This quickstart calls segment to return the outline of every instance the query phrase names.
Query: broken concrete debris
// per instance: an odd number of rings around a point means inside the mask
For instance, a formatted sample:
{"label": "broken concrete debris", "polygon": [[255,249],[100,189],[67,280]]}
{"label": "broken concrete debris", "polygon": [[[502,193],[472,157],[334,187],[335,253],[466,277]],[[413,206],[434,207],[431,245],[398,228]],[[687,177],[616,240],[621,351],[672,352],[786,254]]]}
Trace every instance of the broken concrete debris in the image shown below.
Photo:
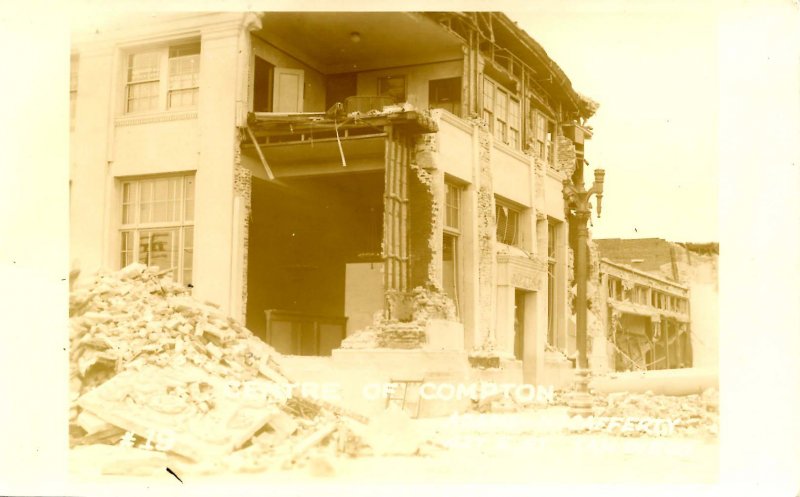
{"label": "broken concrete debris", "polygon": [[[592,416],[595,420],[624,420],[635,423],[646,421],[670,427],[670,435],[706,438],[714,438],[718,436],[719,426],[719,392],[714,389],[707,389],[700,395],[695,394],[682,396],[656,395],[650,391],[643,393],[620,392],[594,395]],[[601,432],[622,436],[640,436],[648,430],[624,430],[621,421],[616,431],[610,432],[606,423],[583,424],[580,429],[572,431]]]}
{"label": "broken concrete debris", "polygon": [[426,326],[431,319],[453,319],[455,314],[452,301],[440,289],[417,287],[410,294],[408,301],[412,318],[409,322],[395,319],[386,319],[381,312],[375,314],[372,325],[342,340],[342,348],[357,349],[376,348],[411,349],[420,348],[426,344]]}
{"label": "broken concrete debris", "polygon": [[[231,395],[230,382],[256,380],[286,385],[292,382],[281,372],[279,354],[236,321],[224,315],[216,306],[193,299],[188,289],[172,281],[166,273],[137,263],[113,273],[103,272],[87,283],[77,285],[70,295],[70,444],[73,448],[89,445],[111,446],[127,441],[124,446],[79,451],[80,457],[103,452],[105,459],[134,460],[149,449],[163,450],[181,471],[254,470],[297,464],[312,456],[318,447],[328,444],[356,454],[360,444],[353,441],[353,430],[344,423],[360,424],[368,420],[358,416],[349,419],[347,411],[331,404],[303,397],[275,398]],[[124,464],[117,464],[107,472],[124,472]]]}

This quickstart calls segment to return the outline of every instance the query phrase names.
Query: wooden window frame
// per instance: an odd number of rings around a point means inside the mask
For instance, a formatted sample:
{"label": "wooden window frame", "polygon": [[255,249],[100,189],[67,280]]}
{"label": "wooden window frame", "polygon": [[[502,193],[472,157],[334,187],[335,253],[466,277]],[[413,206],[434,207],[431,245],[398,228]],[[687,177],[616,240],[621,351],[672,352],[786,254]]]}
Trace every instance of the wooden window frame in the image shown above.
{"label": "wooden window frame", "polygon": [[[483,84],[483,99],[482,103],[483,117],[489,128],[489,132],[499,141],[516,149],[521,149],[521,129],[522,121],[521,116],[522,100],[518,94],[502,85],[488,76],[484,75]],[[498,105],[498,95],[502,95],[505,100],[504,112],[499,112]],[[512,101],[517,107],[516,117],[512,120],[511,115]],[[492,89],[487,93],[487,88]]]}
{"label": "wooden window frame", "polygon": [[[133,262],[138,262],[141,256],[140,243],[142,232],[159,229],[177,230],[178,235],[177,246],[177,265],[174,269],[173,279],[180,283],[191,284],[194,264],[193,260],[186,262],[186,251],[190,251],[189,257],[193,257],[194,247],[195,205],[196,179],[195,172],[126,178],[120,181],[119,216],[119,266],[123,267]],[[141,206],[140,189],[144,182],[165,179],[180,179],[180,189],[174,199],[177,203],[179,212],[176,220],[151,222],[141,222]],[[131,234],[130,260],[126,259],[126,234]],[[127,186],[129,194],[129,202],[125,202],[124,192]],[[125,205],[129,205],[129,218],[125,219]],[[192,184],[192,195],[187,197],[187,187]],[[191,215],[187,215],[187,206],[191,203],[192,211]],[[185,271],[189,271],[189,278],[185,278]],[[191,240],[186,233],[191,232]]]}
{"label": "wooden window frame", "polygon": [[[464,189],[460,184],[445,180],[445,209],[443,223],[443,231],[442,238],[443,250],[445,242],[448,237],[453,239],[453,290],[454,294],[452,297],[457,316],[461,316],[460,304],[461,282],[461,225],[463,221],[462,217],[462,200]],[[455,225],[448,223],[448,218],[452,208],[454,212]]]}
{"label": "wooden window frame", "polygon": [[[124,66],[123,70],[124,92],[122,100],[122,114],[127,115],[133,115],[169,111],[179,111],[197,109],[197,103],[180,106],[171,106],[171,97],[173,92],[191,90],[195,91],[198,96],[194,100],[199,99],[201,69],[200,65],[202,53],[200,39],[177,41],[154,47],[128,50],[124,54]],[[197,47],[197,53],[181,57],[197,57],[196,78],[197,82],[195,86],[183,88],[170,88],[171,70],[171,60],[179,58],[169,55],[173,48]],[[131,81],[130,71],[133,57],[152,53],[158,60],[158,73],[156,77],[147,80]],[[154,83],[158,86],[156,105],[150,108],[137,110],[131,110],[131,92],[134,87]]]}

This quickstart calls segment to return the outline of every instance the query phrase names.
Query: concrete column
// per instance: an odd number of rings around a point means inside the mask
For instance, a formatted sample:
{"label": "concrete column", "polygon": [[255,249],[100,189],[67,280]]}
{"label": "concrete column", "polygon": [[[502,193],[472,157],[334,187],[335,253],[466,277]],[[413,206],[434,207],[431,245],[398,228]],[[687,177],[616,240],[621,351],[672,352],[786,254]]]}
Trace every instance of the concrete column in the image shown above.
{"label": "concrete column", "polygon": [[496,352],[502,357],[514,358],[514,339],[515,331],[514,327],[515,309],[515,287],[507,285],[496,286],[496,299],[497,299],[495,320]]}
{"label": "concrete column", "polygon": [[481,313],[477,330],[478,336],[477,345],[491,351],[495,345],[496,339],[494,326],[495,322],[493,317],[496,312],[496,298],[497,266],[494,250],[496,239],[494,220],[495,203],[491,167],[492,137],[486,129],[479,129],[478,135],[479,145],[478,155],[479,159],[478,196],[478,242],[477,249],[479,260],[478,270],[479,282],[479,304]]}
{"label": "concrete column", "polygon": [[236,293],[232,287],[236,268],[241,268],[240,261],[234,261],[235,249],[239,244],[240,233],[234,227],[239,225],[238,213],[234,212],[234,161],[236,146],[236,110],[237,78],[232,76],[238,71],[239,26],[227,24],[219,27],[215,26],[201,32],[201,73],[202,89],[199,96],[198,113],[200,141],[198,168],[196,178],[196,204],[194,276],[195,294],[198,298],[216,303],[227,313],[241,308],[241,292]]}
{"label": "concrete column", "polygon": [[113,89],[111,84],[98,83],[108,80],[113,71],[115,50],[110,46],[97,46],[80,53],[78,98],[76,105],[76,124],[73,133],[73,144],[92,144],[92,146],[77,146],[69,152],[74,166],[71,190],[70,259],[78,261],[83,275],[91,274],[101,268],[116,269],[117,262],[112,256],[115,237],[109,231],[109,210],[113,210],[113,203],[109,204],[109,186],[114,184],[108,170],[108,147],[113,123],[112,110]]}
{"label": "concrete column", "polygon": [[443,268],[442,256],[443,252],[443,231],[445,215],[445,201],[446,191],[445,178],[443,170],[436,168],[428,170],[431,176],[431,194],[433,198],[433,203],[435,215],[432,219],[433,224],[432,229],[432,234],[429,244],[431,251],[431,258],[429,270],[429,279],[439,288],[443,288],[443,278],[442,274]]}
{"label": "concrete column", "polygon": [[465,347],[468,351],[482,346],[482,339],[479,331],[482,313],[480,302],[480,280],[479,275],[480,255],[479,251],[478,202],[478,181],[480,173],[480,156],[479,127],[474,124],[470,152],[469,156],[472,168],[471,184],[466,187],[462,197],[462,205],[464,212],[462,230],[462,253],[463,269],[462,276],[463,286],[462,297],[463,321],[465,332]]}
{"label": "concrete column", "polygon": [[[547,315],[547,289],[545,280],[542,284],[539,291],[526,294],[526,327],[530,321],[532,332],[528,332],[524,348],[523,377],[525,382],[538,384],[542,382],[545,374],[545,361],[548,326]],[[528,335],[533,335],[533,340],[528,340]]]}

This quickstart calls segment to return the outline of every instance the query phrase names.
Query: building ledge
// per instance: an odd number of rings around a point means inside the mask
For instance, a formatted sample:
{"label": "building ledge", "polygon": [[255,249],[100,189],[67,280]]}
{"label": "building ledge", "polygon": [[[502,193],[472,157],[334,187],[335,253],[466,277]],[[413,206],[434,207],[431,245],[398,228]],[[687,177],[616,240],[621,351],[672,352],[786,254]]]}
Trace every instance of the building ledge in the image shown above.
{"label": "building ledge", "polygon": [[191,110],[177,111],[167,111],[152,113],[148,113],[124,115],[116,118],[114,124],[118,127],[172,121],[194,119],[198,118],[198,113],[196,109]]}

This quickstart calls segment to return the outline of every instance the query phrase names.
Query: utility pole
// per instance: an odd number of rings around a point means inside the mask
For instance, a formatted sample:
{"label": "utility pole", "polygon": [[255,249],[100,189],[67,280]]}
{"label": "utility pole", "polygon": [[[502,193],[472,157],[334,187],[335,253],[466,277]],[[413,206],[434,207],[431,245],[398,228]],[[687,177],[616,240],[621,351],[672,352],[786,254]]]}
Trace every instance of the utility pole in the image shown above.
{"label": "utility pole", "polygon": [[597,213],[600,218],[605,170],[602,169],[595,169],[595,179],[591,188],[587,192],[583,183],[582,174],[578,175],[577,186],[569,179],[563,179],[563,193],[567,215],[572,213],[576,222],[577,245],[575,256],[575,277],[577,285],[576,308],[576,337],[578,353],[577,376],[577,393],[570,404],[570,415],[591,416],[591,398],[588,393],[589,371],[587,352],[587,295],[588,263],[587,245],[588,235],[588,223],[591,216],[592,205],[589,201],[592,195],[597,195]]}

